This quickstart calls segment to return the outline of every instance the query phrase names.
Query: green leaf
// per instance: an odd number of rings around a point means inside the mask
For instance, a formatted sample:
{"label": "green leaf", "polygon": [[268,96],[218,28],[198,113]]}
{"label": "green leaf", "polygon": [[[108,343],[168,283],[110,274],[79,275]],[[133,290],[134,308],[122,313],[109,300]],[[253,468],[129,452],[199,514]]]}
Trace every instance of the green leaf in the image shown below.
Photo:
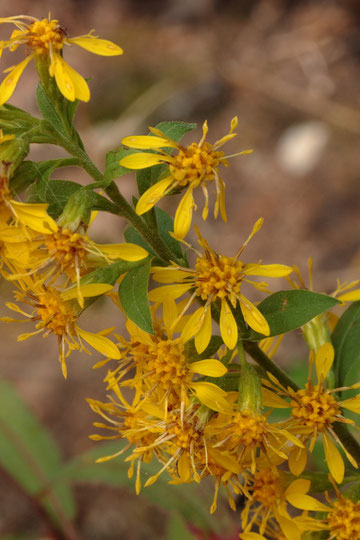
{"label": "green leaf", "polygon": [[171,516],[168,521],[167,531],[166,538],[169,540],[194,540],[196,537],[192,535],[185,522],[177,513]]}
{"label": "green leaf", "polygon": [[[229,523],[227,512],[220,513],[215,521],[209,512],[214,487],[204,479],[201,484],[168,485],[170,477],[165,471],[153,485],[142,489],[140,496],[147,498],[151,503],[170,511],[176,510],[183,516],[186,521],[195,525],[201,529],[208,529],[217,531],[224,530]],[[118,453],[125,445],[125,441],[118,441],[99,445],[90,451],[69,461],[59,472],[56,481],[61,484],[86,483],[97,484],[101,483],[115,487],[127,487],[134,491],[134,479],[128,479],[128,472],[129,464],[124,461],[129,454],[129,451],[115,459],[101,463],[94,463],[97,458]],[[141,467],[142,481],[155,474],[161,469],[161,464],[154,459],[149,463],[142,463]]]}
{"label": "green leaf", "polygon": [[107,153],[106,158],[106,163],[103,186],[106,187],[113,181],[123,175],[133,172],[133,171],[120,165],[119,161],[125,157],[139,151],[135,149],[129,149],[121,148],[116,151],[111,151]]}
{"label": "green leaf", "polygon": [[38,107],[44,119],[48,121],[51,126],[62,136],[66,135],[63,123],[54,106],[50,99],[49,99],[40,82],[37,87],[36,94],[36,99]]}
{"label": "green leaf", "polygon": [[[268,297],[257,306],[260,312],[264,315],[270,326],[270,336],[274,336],[291,331],[302,326],[321,313],[340,303],[338,300],[333,297],[302,289],[298,290],[280,291],[273,294]],[[263,335],[252,330],[246,335],[240,337],[243,339],[256,341],[265,338]]]}
{"label": "green leaf", "polygon": [[197,128],[197,123],[187,123],[180,121],[166,121],[158,124],[154,127],[176,142],[180,142],[183,136],[187,133],[192,131]]}
{"label": "green leaf", "polygon": [[15,171],[13,176],[10,181],[10,187],[12,195],[17,195],[21,193],[31,185],[35,182],[38,176],[38,166],[35,162],[31,161],[23,161]]}
{"label": "green leaf", "polygon": [[51,180],[47,183],[45,191],[42,191],[42,194],[39,193],[35,184],[32,185],[28,190],[26,196],[26,202],[33,203],[48,202],[49,206],[48,211],[49,215],[55,219],[61,214],[69,198],[77,191],[83,187],[82,185],[75,182],[62,180]]}
{"label": "green leaf", "polygon": [[34,128],[40,127],[40,120],[34,117],[28,113],[16,107],[9,104],[6,104],[0,107],[0,128],[3,130],[4,134],[13,134],[18,137],[23,135],[31,130],[34,130]]}
{"label": "green leaf", "polygon": [[61,519],[57,507],[67,516],[72,517],[75,513],[75,504],[70,488],[65,485],[59,485],[54,488],[52,482],[53,477],[57,475],[61,465],[59,450],[49,434],[20,399],[9,384],[0,379],[0,461],[1,465],[29,495],[35,497],[51,516],[53,520]]}
{"label": "green leaf", "polygon": [[128,272],[122,281],[119,286],[119,297],[120,303],[128,318],[132,320],[137,326],[146,332],[152,334],[154,333],[151,314],[148,297],[148,285],[151,267],[151,259],[140,266]]}
{"label": "green leaf", "polygon": [[336,386],[344,386],[347,381],[352,381],[351,374],[352,376],[354,368],[360,369],[360,301],[351,304],[343,314],[337,324],[332,335],[332,341],[334,346],[335,352],[334,369],[336,377]]}
{"label": "green leaf", "polygon": [[97,269],[85,275],[80,281],[81,285],[93,283],[106,283],[114,285],[119,277],[123,274],[138,267],[139,266],[144,264],[144,260],[138,261],[125,261],[121,260],[114,263]]}

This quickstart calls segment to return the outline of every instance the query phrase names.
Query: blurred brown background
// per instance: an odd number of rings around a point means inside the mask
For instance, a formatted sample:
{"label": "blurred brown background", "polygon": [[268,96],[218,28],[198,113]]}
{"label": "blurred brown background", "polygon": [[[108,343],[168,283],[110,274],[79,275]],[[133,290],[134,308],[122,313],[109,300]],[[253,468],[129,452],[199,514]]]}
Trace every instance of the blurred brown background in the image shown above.
{"label": "blurred brown background", "polygon": [[[308,255],[314,258],[316,290],[329,292],[335,288],[336,279],[350,280],[359,278],[360,253],[358,240],[360,188],[359,164],[360,8],[358,1],[214,0],[64,0],[60,1],[1,0],[1,17],[27,13],[42,19],[50,13],[71,36],[84,34],[94,27],[98,36],[115,41],[125,49],[122,57],[102,58],[75,47],[65,50],[65,57],[84,77],[91,77],[91,102],[79,107],[78,126],[90,154],[99,167],[103,167],[106,151],[117,148],[125,135],[146,133],[148,126],[166,120],[209,121],[209,140],[214,141],[227,132],[231,118],[236,114],[239,118],[238,137],[226,146],[227,154],[253,147],[253,155],[235,158],[223,173],[227,188],[228,225],[210,219],[201,229],[214,247],[229,255],[235,253],[259,216],[265,217],[265,224],[247,249],[245,260],[296,264],[305,269]],[[77,356],[70,357],[68,381],[64,382],[59,368],[54,340],[37,338],[17,345],[15,336],[25,330],[16,325],[1,325],[1,376],[11,381],[55,437],[65,457],[77,454],[93,445],[88,439],[94,417],[84,401],[86,397],[103,398],[102,373],[90,370],[97,357]],[[75,491],[80,509],[76,525],[83,539],[164,538],[163,514],[131,493],[101,488],[79,488]],[[42,534],[41,522],[27,503],[10,484],[0,477],[0,538],[7,533],[31,533],[35,539]],[[34,95],[37,77],[33,66],[27,68],[10,102],[37,115]],[[102,329],[112,324],[122,329],[118,314],[104,303],[82,317],[82,327],[97,330],[100,311]],[[125,224],[111,217],[102,216],[94,233],[95,240],[117,241]],[[40,159],[62,155],[57,149],[33,145],[32,158]],[[128,198],[135,192],[134,177],[122,177],[117,184]],[[22,58],[23,52],[4,52],[1,62],[4,69]],[[301,356],[302,352],[287,346],[278,355],[282,362]],[[86,182],[86,176],[66,169],[57,177]],[[10,298],[11,286],[0,283],[1,302]],[[2,40],[9,36],[9,25],[0,27]],[[177,201],[162,203],[163,208],[175,208]],[[296,336],[289,343],[297,346]],[[7,314],[2,304],[0,313]]]}

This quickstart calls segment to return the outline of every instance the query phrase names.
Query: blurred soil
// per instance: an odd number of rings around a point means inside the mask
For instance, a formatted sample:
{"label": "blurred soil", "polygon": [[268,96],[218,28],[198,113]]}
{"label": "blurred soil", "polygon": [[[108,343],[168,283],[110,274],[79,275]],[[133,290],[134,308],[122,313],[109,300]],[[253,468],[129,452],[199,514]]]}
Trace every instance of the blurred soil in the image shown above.
{"label": "blurred soil", "polygon": [[[253,147],[253,154],[232,159],[223,175],[227,190],[228,225],[210,218],[200,228],[212,246],[229,255],[236,252],[259,216],[265,217],[264,227],[247,248],[245,260],[297,264],[304,272],[308,256],[314,257],[315,290],[330,292],[336,287],[336,279],[347,281],[359,278],[360,250],[358,233],[360,192],[359,155],[360,116],[359,106],[360,66],[360,7],[358,1],[214,0],[147,0],[58,1],[1,0],[1,15],[30,14],[40,18],[48,15],[58,19],[70,36],[82,35],[94,27],[99,36],[113,40],[125,49],[122,57],[108,58],[98,57],[76,47],[64,53],[72,66],[91,79],[91,102],[79,108],[78,126],[90,154],[101,168],[106,151],[119,147],[122,136],[146,133],[147,126],[166,120],[209,121],[209,140],[214,141],[228,132],[231,117],[239,116],[238,137],[225,146],[229,154]],[[68,381],[63,380],[57,361],[56,344],[50,339],[35,338],[16,344],[16,335],[26,330],[20,325],[1,325],[1,377],[11,381],[42,422],[46,424],[60,447],[65,459],[92,447],[94,443],[88,440],[95,419],[85,402],[86,396],[102,400],[105,388],[99,382],[106,372],[90,369],[98,358],[73,354],[70,359]],[[83,540],[147,539],[165,537],[165,514],[131,492],[79,486],[76,490],[79,512],[76,524]],[[7,478],[0,478],[0,539],[9,533],[39,538],[47,535],[40,517]],[[87,311],[81,321],[83,328],[97,330],[115,325],[120,332],[124,324],[115,309],[104,303]],[[34,94],[37,79],[34,67],[28,67],[10,102],[36,114]],[[94,229],[93,238],[103,242],[118,241],[124,226],[120,220],[102,214]],[[286,341],[278,356],[283,365],[307,356],[296,334]],[[44,159],[62,154],[56,149],[34,145],[32,159]],[[135,192],[133,177],[122,177],[117,184],[128,199]],[[4,302],[12,297],[9,283],[0,283],[1,315],[8,315]],[[4,69],[14,64],[23,53],[5,51],[1,61]],[[66,169],[60,178],[86,182],[86,176],[79,170]],[[162,202],[162,208],[175,209],[178,200]],[[8,38],[9,25],[1,27],[1,39]]]}

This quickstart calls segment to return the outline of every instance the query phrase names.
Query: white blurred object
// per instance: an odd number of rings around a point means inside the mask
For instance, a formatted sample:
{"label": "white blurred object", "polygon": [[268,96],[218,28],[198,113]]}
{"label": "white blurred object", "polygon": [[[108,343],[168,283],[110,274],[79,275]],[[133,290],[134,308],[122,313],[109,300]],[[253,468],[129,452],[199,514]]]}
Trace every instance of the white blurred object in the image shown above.
{"label": "white blurred object", "polygon": [[329,130],[326,124],[319,121],[310,121],[305,123],[294,125],[286,129],[279,139],[276,150],[276,155],[278,162],[284,171],[296,176],[301,176],[310,172],[316,165],[320,159],[328,141],[330,134]]}

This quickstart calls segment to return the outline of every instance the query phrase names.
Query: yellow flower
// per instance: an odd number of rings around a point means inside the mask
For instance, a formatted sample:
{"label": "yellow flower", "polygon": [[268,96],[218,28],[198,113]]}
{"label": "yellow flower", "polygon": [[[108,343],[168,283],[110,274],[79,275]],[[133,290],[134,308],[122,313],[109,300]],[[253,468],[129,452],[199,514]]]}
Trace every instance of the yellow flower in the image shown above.
{"label": "yellow flower", "polygon": [[304,493],[298,493],[294,491],[288,495],[288,499],[291,504],[296,507],[307,511],[326,512],[327,516],[323,519],[314,519],[308,518],[308,530],[319,531],[323,530],[328,531],[329,536],[328,538],[340,540],[360,540],[360,501],[354,501],[349,498],[344,497],[338,490],[335,484],[334,485],[337,495],[337,500],[332,501],[327,493],[325,495],[330,506],[325,505],[314,498]]}
{"label": "yellow flower", "polygon": [[289,443],[298,447],[302,448],[303,444],[279,423],[270,423],[265,416],[254,410],[245,409],[241,410],[235,410],[232,416],[220,414],[211,418],[206,427],[205,432],[207,437],[217,449],[224,450],[230,453],[244,469],[249,468],[253,475],[259,467],[264,468],[263,461],[274,467],[278,464],[288,459]]}
{"label": "yellow flower", "polygon": [[[174,303],[165,304],[164,313],[164,321],[154,320],[155,334],[151,335],[142,330],[129,320],[126,325],[130,336],[129,343],[119,336],[120,341],[121,357],[118,368],[109,374],[112,382],[115,376],[117,384],[134,387],[144,395],[154,399],[154,390],[160,392],[159,404],[163,403],[165,418],[169,408],[179,404],[181,409],[189,406],[189,398],[194,395],[203,404],[213,410],[231,414],[232,410],[226,398],[226,392],[214,384],[209,382],[197,380],[198,376],[221,377],[227,372],[227,368],[218,360],[212,358],[194,361],[187,354],[185,341],[180,337],[175,337],[173,324],[178,316]],[[128,373],[135,368],[135,374],[128,379]]]}
{"label": "yellow flower", "polygon": [[33,17],[20,15],[12,17],[0,18],[0,23],[10,23],[16,27],[8,41],[1,41],[0,52],[8,47],[12,52],[21,45],[25,45],[30,54],[17,65],[5,70],[8,74],[3,81],[0,87],[0,105],[4,104],[11,96],[23,71],[29,62],[34,59],[37,66],[45,66],[51,77],[55,77],[56,84],[64,97],[70,101],[77,99],[84,101],[88,101],[90,97],[89,89],[85,79],[66,63],[62,56],[63,45],[77,45],[93,53],[104,56],[122,55],[122,49],[110,41],[99,39],[90,32],[86,35],[73,38],[67,38],[66,33],[61,27],[56,20],[45,19],[39,20]]}
{"label": "yellow flower", "polygon": [[220,332],[225,345],[230,349],[234,349],[238,340],[238,330],[236,321],[231,308],[239,305],[243,316],[247,324],[255,331],[265,335],[270,335],[270,329],[266,320],[256,306],[241,293],[242,282],[249,283],[256,288],[264,291],[267,287],[267,283],[259,283],[251,281],[248,277],[255,276],[280,277],[290,274],[293,268],[278,264],[263,265],[259,262],[254,264],[246,264],[238,259],[252,237],[262,226],[263,221],[261,217],[254,225],[252,232],[235,257],[228,257],[217,254],[201,236],[198,230],[199,244],[204,248],[204,255],[196,251],[198,255],[194,269],[184,268],[174,265],[166,268],[160,267],[153,267],[154,279],[159,282],[171,284],[155,289],[149,293],[149,298],[156,302],[162,302],[169,298],[177,299],[187,292],[192,292],[190,300],[186,304],[184,312],[199,298],[204,301],[205,305],[197,309],[192,315],[183,330],[181,336],[186,341],[195,335],[196,350],[200,353],[205,350],[210,340],[212,332],[211,309],[211,303],[220,302]]}
{"label": "yellow flower", "polygon": [[[354,424],[353,420],[343,417],[341,409],[345,409],[360,414],[360,394],[352,398],[344,400],[339,400],[335,397],[337,392],[360,387],[360,382],[345,388],[328,389],[326,382],[326,378],[332,366],[334,359],[334,350],[332,344],[328,343],[320,347],[315,358],[315,364],[317,376],[317,384],[312,383],[311,372],[315,353],[310,352],[310,362],[308,382],[304,388],[297,391],[285,387],[272,375],[268,373],[269,381],[264,380],[263,384],[272,391],[265,390],[263,395],[264,405],[273,407],[291,408],[291,418],[283,424],[288,430],[297,435],[304,444],[304,448],[294,448],[291,452],[289,458],[289,468],[293,474],[298,475],[302,473],[306,465],[307,459],[306,446],[309,442],[309,451],[312,452],[319,434],[322,438],[325,456],[331,475],[339,484],[343,482],[345,466],[342,457],[333,440],[340,445],[346,456],[353,466],[357,468],[358,464],[341,442],[332,428],[336,422]],[[281,396],[292,399],[290,403],[281,398]]]}
{"label": "yellow flower", "polygon": [[[225,156],[224,152],[218,150],[222,145],[237,135],[233,131],[237,128],[238,120],[235,116],[231,122],[230,132],[212,145],[205,140],[208,129],[206,121],[203,125],[203,135],[200,141],[185,147],[169,138],[158,129],[150,127],[149,129],[156,136],[130,136],[123,139],[122,143],[131,148],[156,151],[158,153],[141,152],[132,154],[119,161],[121,165],[130,169],[142,169],[166,162],[169,166],[169,174],[151,187],[140,197],[136,207],[136,212],[140,215],[148,211],[163,197],[175,189],[187,188],[175,214],[174,231],[177,238],[183,239],[187,234],[191,225],[192,213],[195,206],[193,192],[196,187],[201,186],[205,199],[205,204],[202,215],[205,221],[208,215],[208,192],[207,187],[210,182],[215,182],[216,192],[216,201],[214,209],[214,217],[217,218],[219,211],[223,220],[227,221],[225,206],[225,185],[219,174],[219,165],[228,165],[227,158],[232,156]],[[177,155],[172,156],[165,152],[164,148],[172,148],[178,151]],[[247,150],[234,155],[246,154],[252,152]]]}
{"label": "yellow flower", "polygon": [[243,534],[238,535],[243,540],[251,539],[249,535],[254,525],[258,527],[261,538],[264,538],[268,528],[273,527],[275,522],[280,530],[284,539],[295,540],[300,540],[303,530],[299,522],[293,519],[290,515],[287,508],[287,498],[289,494],[307,492],[310,486],[310,481],[301,479],[296,480],[289,485],[286,477],[280,470],[275,472],[269,468],[261,469],[250,479],[250,485],[247,485],[248,498],[241,514]]}
{"label": "yellow flower", "polygon": [[98,244],[92,241],[86,234],[80,231],[73,231],[66,227],[59,226],[52,218],[48,217],[48,221],[51,225],[51,229],[43,231],[41,236],[33,236],[33,243],[36,248],[32,253],[31,272],[47,269],[46,274],[46,279],[51,277],[53,282],[61,273],[66,273],[69,278],[77,283],[79,304],[84,307],[84,300],[81,294],[80,278],[85,274],[98,266],[111,263],[118,259],[136,262],[149,256],[146,250],[138,245],[129,243],[111,244]]}
{"label": "yellow flower", "polygon": [[[18,341],[22,341],[42,332],[44,338],[53,333],[57,338],[59,350],[59,358],[64,376],[66,379],[67,373],[65,358],[75,349],[90,353],[83,344],[83,340],[103,355],[116,359],[120,357],[120,352],[114,343],[104,335],[107,331],[92,333],[81,329],[76,323],[80,310],[76,309],[72,301],[77,295],[76,287],[62,292],[53,287],[46,286],[42,278],[35,275],[35,279],[25,276],[18,281],[19,291],[15,294],[16,300],[23,302],[33,309],[29,314],[16,304],[8,302],[5,306],[27,318],[20,322],[30,322],[35,323],[36,331],[18,336]],[[102,283],[94,283],[81,286],[82,295],[88,297],[100,295],[110,290],[113,286]],[[19,320],[6,317],[1,317],[2,322],[19,322]]]}

